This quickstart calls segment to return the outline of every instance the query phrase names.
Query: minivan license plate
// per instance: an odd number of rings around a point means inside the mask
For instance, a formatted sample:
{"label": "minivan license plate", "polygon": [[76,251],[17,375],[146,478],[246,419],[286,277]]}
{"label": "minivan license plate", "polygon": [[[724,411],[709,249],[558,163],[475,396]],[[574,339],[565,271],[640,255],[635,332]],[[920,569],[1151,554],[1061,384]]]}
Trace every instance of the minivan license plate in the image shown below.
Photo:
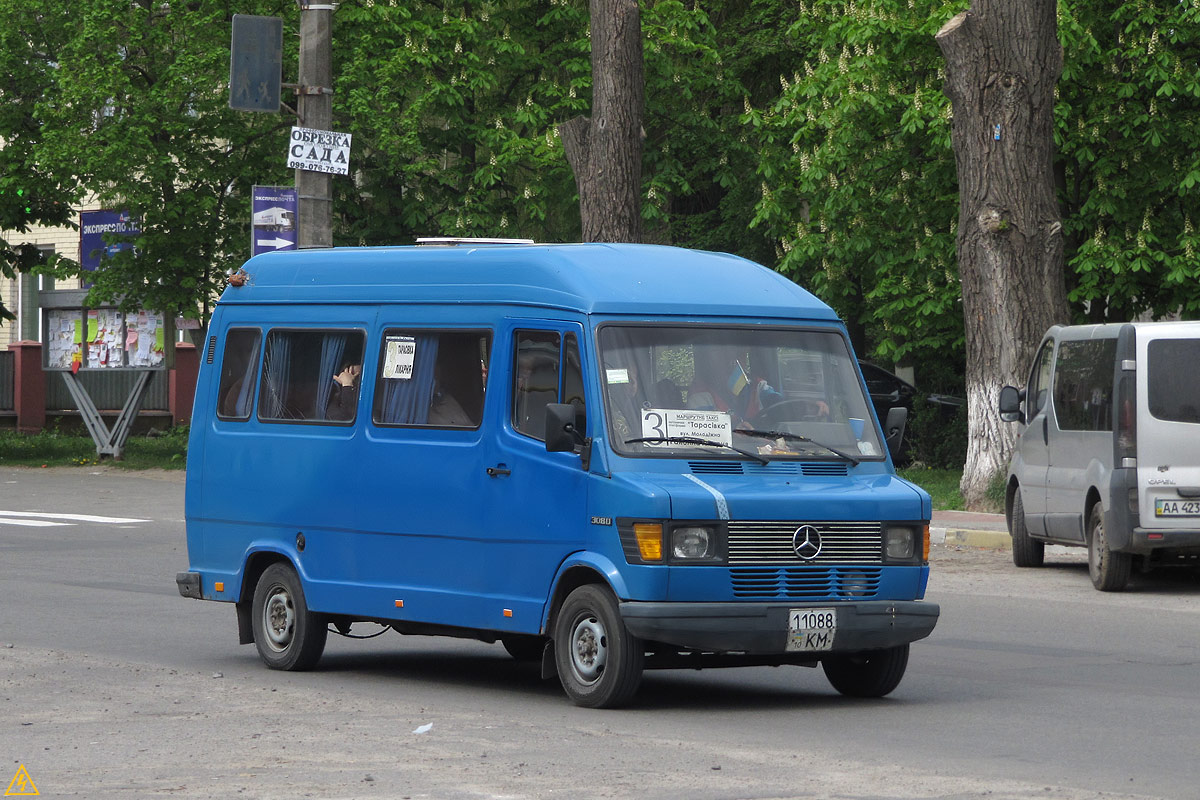
{"label": "minivan license plate", "polygon": [[1181,500],[1155,499],[1155,517],[1191,517],[1200,516],[1200,501],[1194,500]]}
{"label": "minivan license plate", "polygon": [[836,610],[832,608],[795,608],[789,609],[787,651],[806,652],[828,651],[832,649],[837,625],[837,617]]}

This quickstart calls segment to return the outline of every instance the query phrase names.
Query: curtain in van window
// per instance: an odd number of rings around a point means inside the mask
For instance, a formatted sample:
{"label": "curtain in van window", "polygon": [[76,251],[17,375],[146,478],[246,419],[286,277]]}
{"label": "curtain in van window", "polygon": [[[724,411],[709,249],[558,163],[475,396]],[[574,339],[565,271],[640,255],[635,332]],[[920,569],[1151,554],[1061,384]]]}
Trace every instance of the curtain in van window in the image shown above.
{"label": "curtain in van window", "polygon": [[430,333],[419,333],[414,335],[415,349],[412,377],[407,379],[393,378],[382,378],[382,400],[378,424],[417,425],[427,424],[429,411],[434,389],[434,370],[438,349],[438,335]]}
{"label": "curtain in van window", "polygon": [[282,419],[287,417],[287,393],[290,385],[292,360],[292,337],[273,332],[268,337],[263,370],[263,378],[262,395],[260,399],[260,413],[262,417],[270,419]]}
{"label": "curtain in van window", "polygon": [[249,416],[255,377],[259,359],[260,337],[256,335],[253,340],[253,345],[248,358],[248,363],[245,375],[235,400],[234,416],[241,418]]}
{"label": "curtain in van window", "polygon": [[325,335],[321,346],[320,369],[320,380],[324,381],[324,390],[318,390],[316,397],[316,419],[326,419],[329,400],[331,396],[331,384],[340,367],[347,340],[347,335],[330,333]]}

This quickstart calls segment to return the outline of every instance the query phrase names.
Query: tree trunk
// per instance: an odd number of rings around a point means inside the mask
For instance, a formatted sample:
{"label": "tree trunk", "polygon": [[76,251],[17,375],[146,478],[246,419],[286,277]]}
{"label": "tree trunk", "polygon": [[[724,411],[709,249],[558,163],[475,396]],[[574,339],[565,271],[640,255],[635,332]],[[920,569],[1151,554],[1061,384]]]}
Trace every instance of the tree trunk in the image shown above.
{"label": "tree trunk", "polygon": [[1015,436],[1013,425],[1000,421],[996,408],[999,389],[1006,384],[1024,386],[1030,358],[1047,328],[1068,318],[1063,263],[1063,243],[1053,170],[1053,92],[1062,69],[1062,49],[1057,39],[1055,0],[974,0],[971,9],[952,18],[935,36],[948,65],[944,91],[953,107],[952,138],[959,182],[960,200],[957,249],[965,322],[969,441],[961,488],[967,508],[980,508],[986,501],[986,491],[993,478],[1005,468]]}
{"label": "tree trunk", "polygon": [[565,153],[574,173],[579,195],[583,241],[636,242],[641,238],[641,195],[642,123],[644,88],[640,14],[637,0],[590,0],[593,89],[592,116],[575,118],[559,126]]}

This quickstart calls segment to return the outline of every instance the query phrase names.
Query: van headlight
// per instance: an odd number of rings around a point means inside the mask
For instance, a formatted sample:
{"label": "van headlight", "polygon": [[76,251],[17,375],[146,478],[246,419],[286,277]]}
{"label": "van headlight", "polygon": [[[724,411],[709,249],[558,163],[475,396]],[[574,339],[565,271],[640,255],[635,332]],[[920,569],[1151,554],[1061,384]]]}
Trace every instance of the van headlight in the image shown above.
{"label": "van headlight", "polygon": [[683,560],[712,559],[715,554],[716,535],[711,528],[696,526],[674,528],[671,533],[671,552],[674,559]]}
{"label": "van headlight", "polygon": [[912,561],[916,554],[916,534],[913,528],[896,526],[886,528],[884,534],[885,557],[889,561]]}

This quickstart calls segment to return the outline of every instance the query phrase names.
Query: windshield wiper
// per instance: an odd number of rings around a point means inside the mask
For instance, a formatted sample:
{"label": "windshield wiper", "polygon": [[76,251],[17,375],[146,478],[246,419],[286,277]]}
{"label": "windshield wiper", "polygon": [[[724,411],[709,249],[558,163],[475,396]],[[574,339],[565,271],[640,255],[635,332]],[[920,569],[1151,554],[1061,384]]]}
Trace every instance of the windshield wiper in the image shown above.
{"label": "windshield wiper", "polygon": [[735,429],[736,433],[757,437],[810,443],[822,448],[846,460],[856,467],[862,459],[821,442],[802,435],[778,431],[767,431],[751,429]]}
{"label": "windshield wiper", "polygon": [[641,437],[625,440],[623,444],[642,443],[653,443],[686,444],[726,448],[753,459],[766,466],[770,461],[759,454],[714,440],[690,437],[667,436],[669,437]]}

